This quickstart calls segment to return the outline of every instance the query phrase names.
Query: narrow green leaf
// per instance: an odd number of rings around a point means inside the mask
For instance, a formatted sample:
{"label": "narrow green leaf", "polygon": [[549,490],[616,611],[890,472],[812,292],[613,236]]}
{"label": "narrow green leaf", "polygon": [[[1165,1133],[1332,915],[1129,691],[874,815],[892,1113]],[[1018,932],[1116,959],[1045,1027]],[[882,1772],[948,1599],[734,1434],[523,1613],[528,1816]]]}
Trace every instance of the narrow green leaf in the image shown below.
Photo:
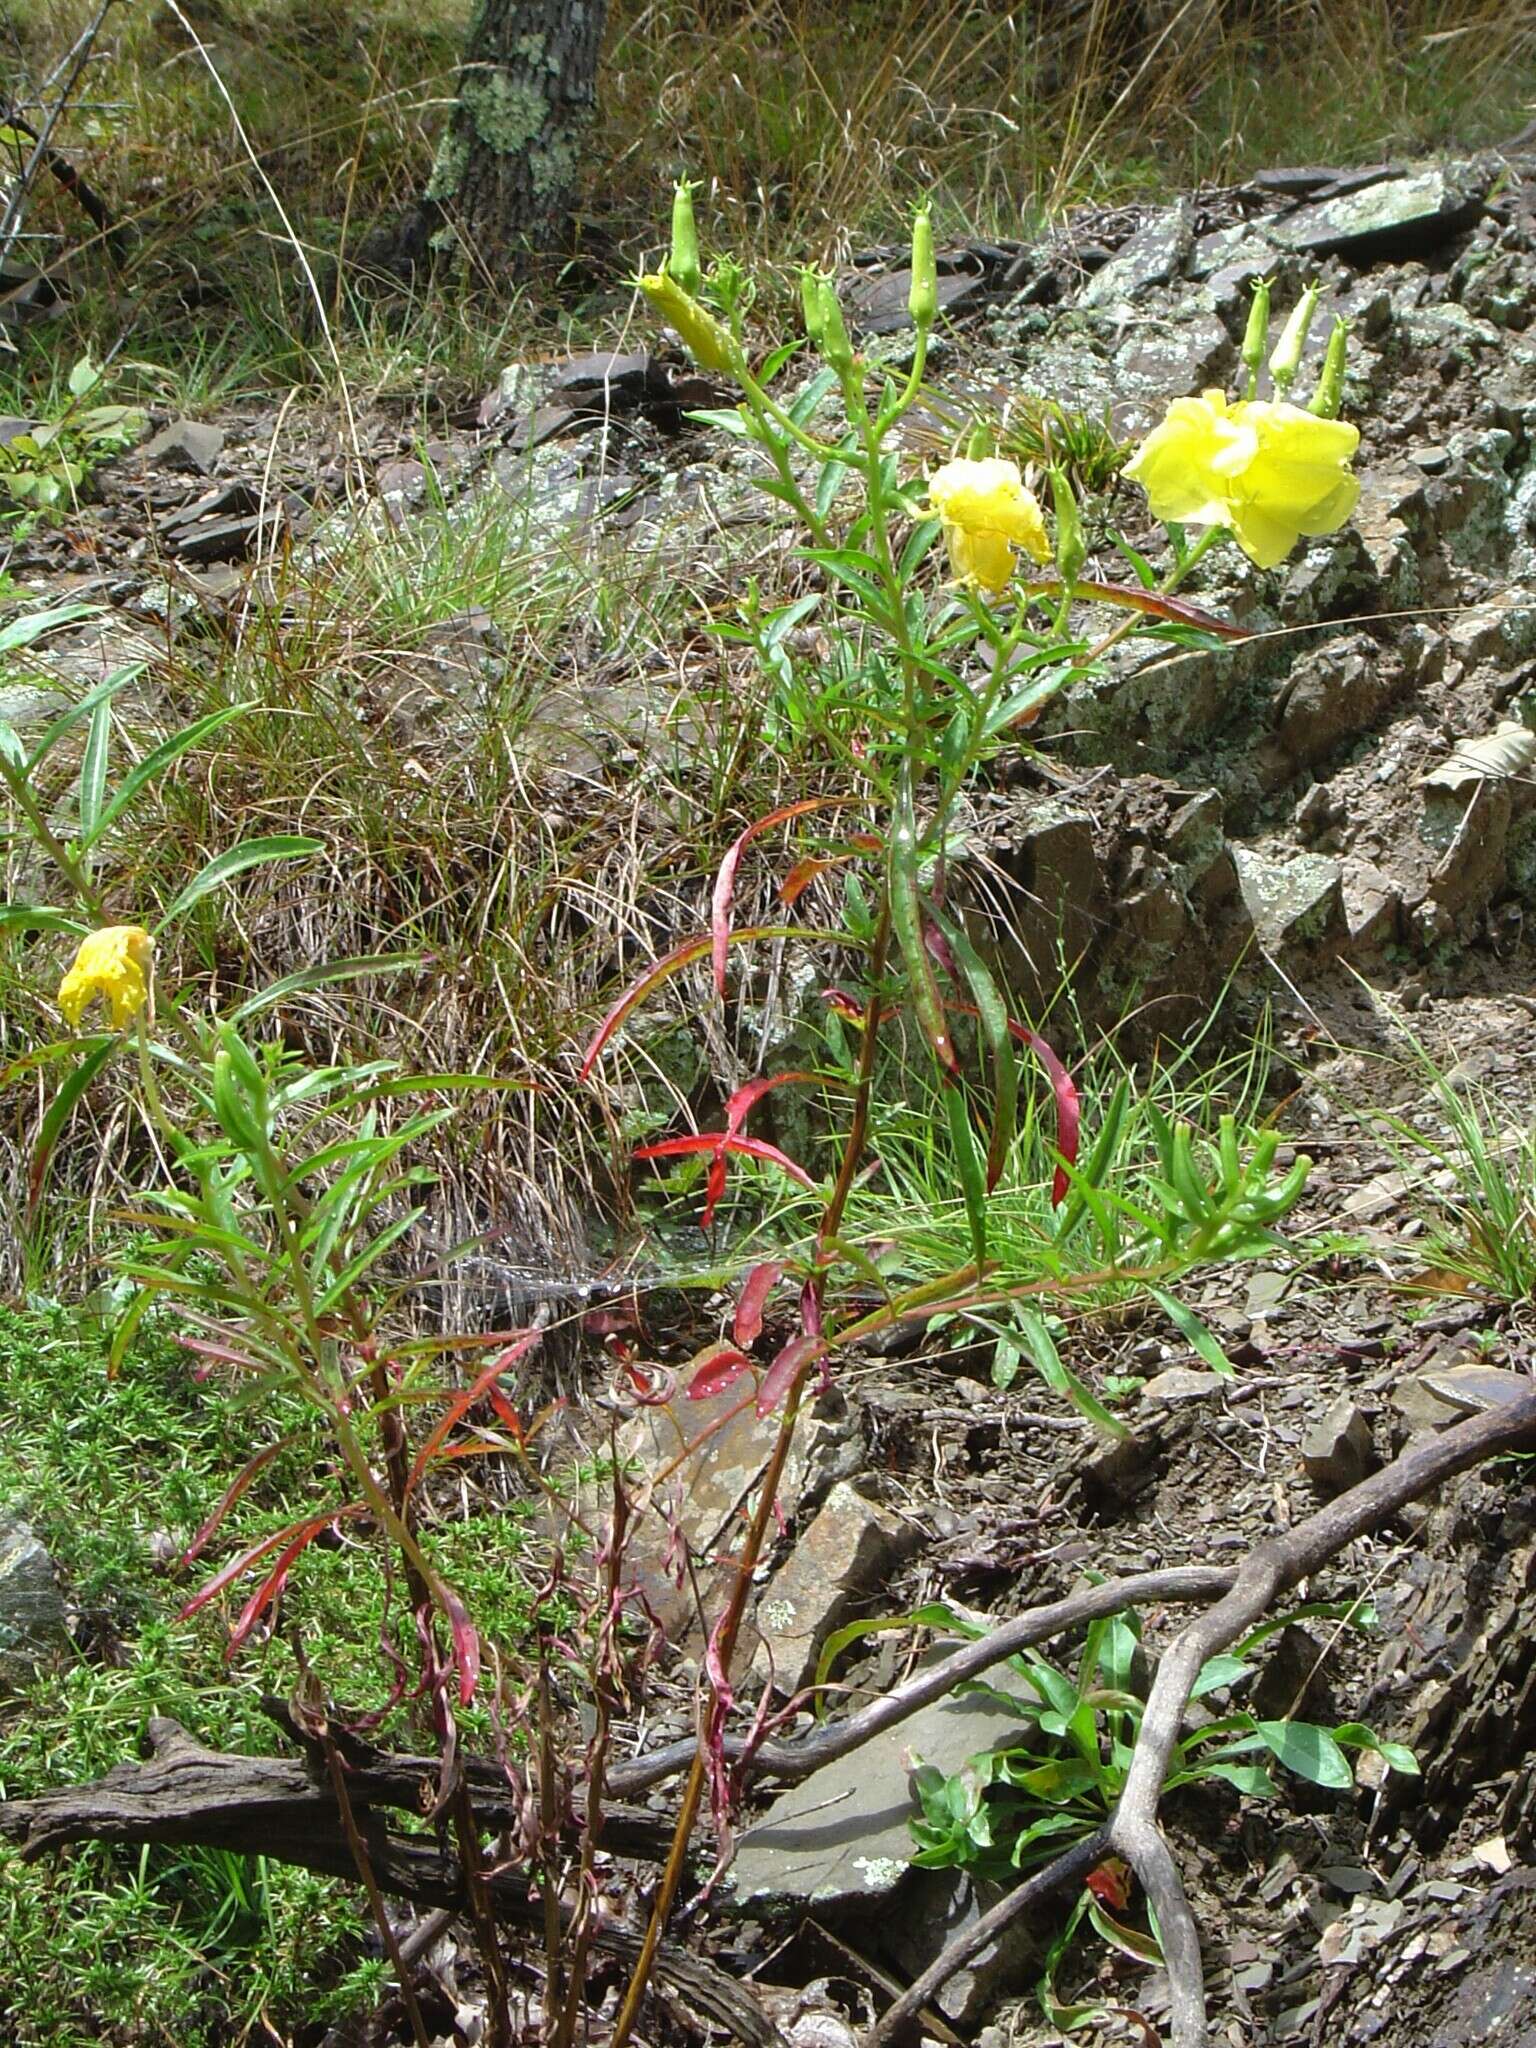
{"label": "narrow green leaf", "polygon": [[1204,1323],[1189,1309],[1160,1285],[1150,1284],[1148,1291],[1171,1321],[1212,1371],[1223,1377],[1235,1377],[1235,1369],[1217,1340]]}
{"label": "narrow green leaf", "polygon": [[229,1022],[237,1024],[298,994],[377,973],[382,974],[418,967],[422,964],[422,955],[404,952],[369,956],[353,956],[299,970],[281,979],[247,1000],[230,1014]]}
{"label": "narrow green leaf", "polygon": [[29,1174],[28,1191],[28,1215],[34,1215],[40,1201],[49,1165],[61,1135],[75,1109],[98,1075],[114,1055],[120,1041],[114,1035],[101,1041],[83,1055],[79,1063],[61,1082],[40,1122]]}
{"label": "narrow green leaf", "polygon": [[213,712],[185,727],[155,748],[125,777],[103,809],[93,833],[79,842],[82,851],[109,829],[143,789],[186,752],[251,707],[234,704]]}
{"label": "narrow green leaf", "polygon": [[158,933],[203,897],[237,875],[257,866],[308,856],[323,849],[323,841],[302,835],[276,835],[246,842],[213,857],[180,893],[153,928]]}
{"label": "narrow green leaf", "polygon": [[978,1269],[985,1264],[987,1243],[987,1190],[986,1173],[971,1121],[968,1092],[961,1083],[943,1091],[954,1153],[961,1183],[974,1256]]}
{"label": "narrow green leaf", "polygon": [[1018,1317],[1023,1342],[1038,1373],[1047,1384],[1062,1394],[1088,1419],[1107,1436],[1120,1441],[1132,1434],[1125,1424],[1105,1407],[1084,1383],[1064,1365],[1044,1317],[1031,1304],[1019,1308]]}
{"label": "narrow green leaf", "polygon": [[109,695],[97,704],[91,718],[80,769],[78,793],[79,833],[82,841],[92,837],[98,825],[104,800],[112,732],[112,702]]}

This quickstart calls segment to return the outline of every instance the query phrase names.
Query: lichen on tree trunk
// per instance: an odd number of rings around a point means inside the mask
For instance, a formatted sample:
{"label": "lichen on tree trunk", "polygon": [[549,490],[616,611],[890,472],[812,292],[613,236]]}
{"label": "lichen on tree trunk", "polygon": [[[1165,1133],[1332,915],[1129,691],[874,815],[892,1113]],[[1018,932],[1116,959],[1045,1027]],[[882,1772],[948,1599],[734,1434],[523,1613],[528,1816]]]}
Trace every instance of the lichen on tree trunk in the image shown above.
{"label": "lichen on tree trunk", "polygon": [[479,0],[467,36],[457,103],[437,156],[424,200],[438,222],[433,244],[439,252],[458,246],[481,274],[493,281],[509,276],[528,252],[553,252],[566,244],[583,139],[592,114],[607,0]]}

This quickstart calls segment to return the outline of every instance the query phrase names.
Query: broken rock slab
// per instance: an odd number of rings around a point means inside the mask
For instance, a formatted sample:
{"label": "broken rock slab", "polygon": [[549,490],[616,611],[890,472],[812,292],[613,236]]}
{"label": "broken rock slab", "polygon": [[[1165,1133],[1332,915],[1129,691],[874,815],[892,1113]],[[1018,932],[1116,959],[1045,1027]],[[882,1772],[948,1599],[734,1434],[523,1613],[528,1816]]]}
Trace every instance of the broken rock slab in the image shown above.
{"label": "broken rock slab", "polygon": [[155,435],[145,446],[143,452],[146,459],[160,468],[208,476],[215,470],[225,442],[225,431],[216,425],[184,419],[172,422]]}
{"label": "broken rock slab", "polygon": [[1451,237],[1472,227],[1481,216],[1490,172],[1468,164],[1446,164],[1376,181],[1361,189],[1305,206],[1263,225],[1265,233],[1283,248],[1318,256],[1337,253],[1354,265],[1427,256]]}
{"label": "broken rock slab", "polygon": [[1079,295],[1078,304],[1083,307],[1101,307],[1136,297],[1154,287],[1168,285],[1180,276],[1193,245],[1194,209],[1189,199],[1182,197],[1171,206],[1157,212],[1135,232],[1121,250],[1099,269]]}
{"label": "broken rock slab", "polygon": [[775,1575],[757,1605],[757,1624],[761,1642],[756,1662],[761,1675],[785,1693],[794,1693],[813,1678],[817,1660],[827,1639],[865,1598],[881,1593],[897,1565],[915,1547],[918,1532],[908,1522],[860,1494],[844,1480],[833,1486],[822,1509],[801,1535],[786,1563]]}

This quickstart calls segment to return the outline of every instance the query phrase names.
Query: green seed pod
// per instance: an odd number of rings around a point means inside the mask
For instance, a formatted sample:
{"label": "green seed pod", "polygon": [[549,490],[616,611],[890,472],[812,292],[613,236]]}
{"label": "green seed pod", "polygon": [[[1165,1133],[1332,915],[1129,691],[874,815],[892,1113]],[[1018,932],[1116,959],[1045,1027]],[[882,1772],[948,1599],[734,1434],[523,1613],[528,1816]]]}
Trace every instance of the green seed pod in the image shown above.
{"label": "green seed pod", "polygon": [[842,376],[852,367],[854,356],[836,287],[830,278],[822,278],[820,285],[819,297],[821,332],[818,338],[821,351],[828,365]]}
{"label": "green seed pod", "polygon": [[1319,297],[1319,287],[1315,282],[1308,286],[1287,320],[1275,349],[1269,360],[1269,369],[1277,391],[1282,398],[1286,396],[1298,370],[1304,346]]}
{"label": "green seed pod", "polygon": [[671,229],[671,244],[667,267],[668,274],[691,296],[697,296],[702,280],[702,267],[692,199],[693,182],[687,179],[677,181],[674,190]]}
{"label": "green seed pod", "polygon": [[1268,279],[1260,278],[1255,282],[1253,298],[1241,350],[1241,360],[1247,372],[1247,397],[1251,399],[1256,395],[1259,371],[1266,349],[1270,315],[1270,284]]}
{"label": "green seed pod", "polygon": [[800,288],[803,322],[807,336],[813,343],[819,345],[824,329],[821,291],[824,280],[820,271],[808,268],[800,272]]}
{"label": "green seed pod", "polygon": [[1349,322],[1340,315],[1336,320],[1328,342],[1323,368],[1310,407],[1313,414],[1326,419],[1337,419],[1342,402],[1349,330]]}
{"label": "green seed pod", "polygon": [[938,313],[937,277],[930,208],[926,204],[916,211],[913,222],[909,311],[913,324],[921,331],[930,327]]}

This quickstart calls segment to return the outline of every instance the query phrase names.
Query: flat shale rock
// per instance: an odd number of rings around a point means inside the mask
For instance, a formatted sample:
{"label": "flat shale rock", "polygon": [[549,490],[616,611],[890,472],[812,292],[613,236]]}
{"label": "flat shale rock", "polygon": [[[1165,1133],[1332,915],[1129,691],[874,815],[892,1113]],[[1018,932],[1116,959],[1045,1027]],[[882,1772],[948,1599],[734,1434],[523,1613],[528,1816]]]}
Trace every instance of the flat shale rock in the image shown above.
{"label": "flat shale rock", "polygon": [[[912,1785],[914,1765],[922,1761],[951,1775],[971,1756],[1019,1739],[1025,1723],[986,1695],[971,1694],[939,1700],[778,1796],[760,1821],[743,1834],[731,1874],[736,1904],[759,1912],[808,1908],[824,1913],[864,1906],[885,1899],[908,1874],[915,1844],[907,1822],[919,1812]],[[1006,1673],[994,1683],[1024,1687]]]}
{"label": "flat shale rock", "polygon": [[1468,165],[1432,166],[1370,184],[1359,190],[1309,204],[1264,225],[1267,233],[1284,248],[1318,256],[1337,253],[1356,265],[1424,256],[1479,221],[1490,179],[1488,170]]}

